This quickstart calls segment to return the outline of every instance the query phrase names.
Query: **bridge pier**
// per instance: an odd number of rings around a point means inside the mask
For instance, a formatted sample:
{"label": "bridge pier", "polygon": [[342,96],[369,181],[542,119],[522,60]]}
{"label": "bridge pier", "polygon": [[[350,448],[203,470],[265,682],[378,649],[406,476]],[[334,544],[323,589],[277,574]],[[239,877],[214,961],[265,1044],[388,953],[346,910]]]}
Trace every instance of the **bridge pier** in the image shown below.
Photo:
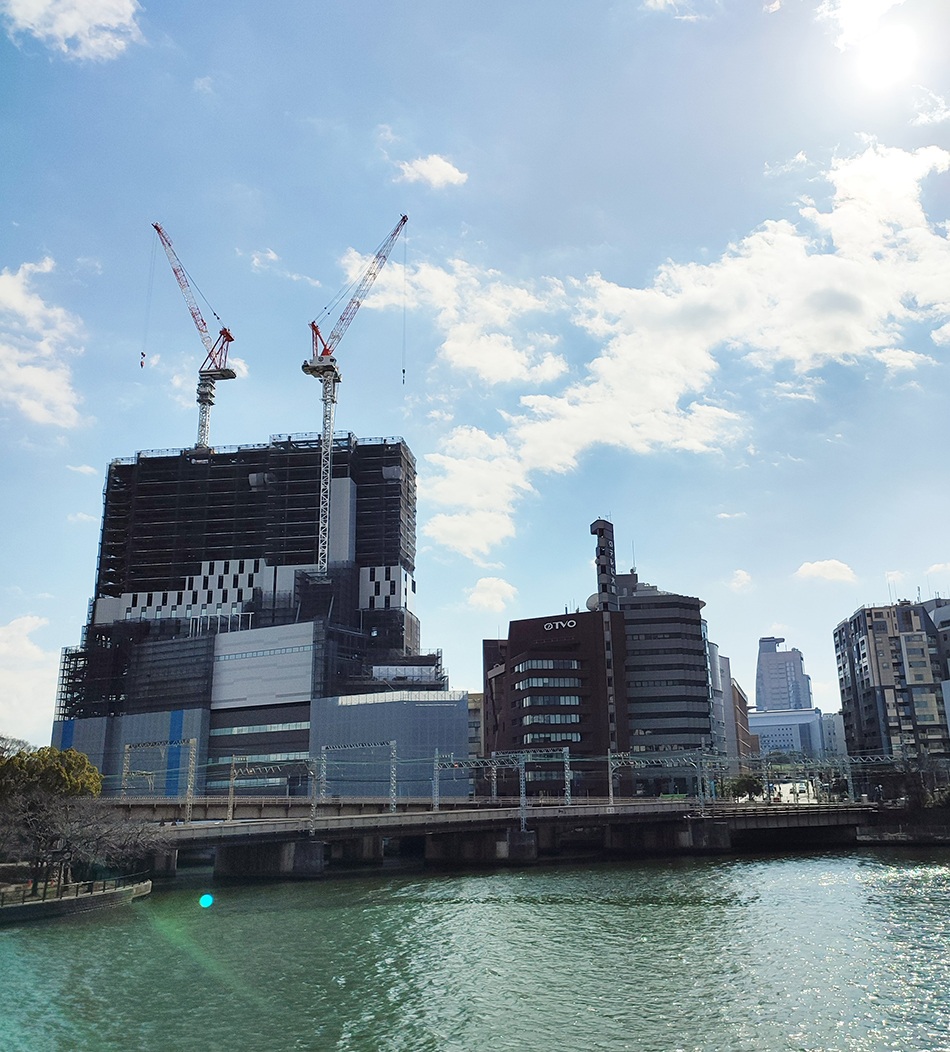
{"label": "bridge pier", "polygon": [[263,878],[310,879],[323,875],[325,867],[325,853],[323,841],[294,840],[274,843],[241,844],[231,845],[219,844],[215,851],[214,877],[258,879]]}
{"label": "bridge pier", "polygon": [[383,838],[378,836],[357,836],[335,841],[330,844],[330,860],[334,863],[346,865],[381,864],[383,859]]}
{"label": "bridge pier", "polygon": [[490,864],[504,863],[521,864],[538,861],[538,838],[534,830],[523,831],[509,827],[505,829],[452,832],[427,835],[425,843],[425,859],[427,863],[438,865],[467,864],[485,863]]}
{"label": "bridge pier", "polygon": [[683,847],[689,851],[703,853],[720,853],[729,852],[732,846],[731,831],[728,822],[709,819],[686,817],[686,829],[683,835],[684,842]]}
{"label": "bridge pier", "polygon": [[166,852],[155,853],[151,858],[150,872],[153,877],[173,878],[177,875],[178,853],[178,849],[173,849]]}

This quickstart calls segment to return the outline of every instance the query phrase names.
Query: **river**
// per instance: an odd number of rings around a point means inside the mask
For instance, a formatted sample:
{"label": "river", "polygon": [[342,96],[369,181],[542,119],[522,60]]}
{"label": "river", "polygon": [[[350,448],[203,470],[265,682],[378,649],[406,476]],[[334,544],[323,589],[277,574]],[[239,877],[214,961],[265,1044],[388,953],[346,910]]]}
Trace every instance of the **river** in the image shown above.
{"label": "river", "polygon": [[[122,910],[0,930],[0,1046],[4,1052],[284,1052],[733,1052],[836,1052],[840,1050],[950,1052],[950,852],[905,849],[776,857],[682,859],[447,875],[391,872],[305,883],[211,887],[194,874]],[[203,891],[214,893],[211,907],[198,904]]]}

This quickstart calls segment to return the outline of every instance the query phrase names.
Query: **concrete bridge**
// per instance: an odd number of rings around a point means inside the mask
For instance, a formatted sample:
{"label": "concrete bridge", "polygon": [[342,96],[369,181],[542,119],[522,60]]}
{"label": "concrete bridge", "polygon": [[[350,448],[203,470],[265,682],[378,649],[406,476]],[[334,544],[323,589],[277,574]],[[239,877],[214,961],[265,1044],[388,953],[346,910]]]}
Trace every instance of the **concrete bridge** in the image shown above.
{"label": "concrete bridge", "polygon": [[241,798],[233,807],[235,817],[226,819],[227,800],[191,801],[192,821],[176,818],[183,801],[123,800],[115,805],[130,816],[163,821],[169,850],[155,865],[156,874],[174,874],[179,851],[214,849],[216,876],[240,878],[313,878],[330,868],[382,862],[384,851],[422,856],[428,865],[526,864],[543,859],[582,857],[635,857],[817,847],[856,843],[859,828],[874,825],[879,808],[870,804],[735,805],[703,803],[697,799],[641,799],[571,803],[553,800],[474,806],[469,800],[433,810],[429,801],[405,802],[393,812],[388,801],[341,801],[317,807],[303,798]]}

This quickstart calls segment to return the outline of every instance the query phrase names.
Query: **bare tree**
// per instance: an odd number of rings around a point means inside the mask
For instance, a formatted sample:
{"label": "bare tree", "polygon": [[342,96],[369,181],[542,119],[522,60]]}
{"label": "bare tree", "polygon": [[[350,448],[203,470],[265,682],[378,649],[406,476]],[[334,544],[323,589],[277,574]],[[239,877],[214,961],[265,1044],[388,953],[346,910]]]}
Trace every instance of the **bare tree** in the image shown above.
{"label": "bare tree", "polygon": [[21,750],[0,757],[0,860],[29,862],[34,894],[51,880],[68,881],[77,871],[86,874],[101,866],[125,867],[145,858],[162,846],[160,833],[154,826],[121,818],[113,808],[99,798],[101,775],[84,755],[73,750],[60,750],[49,747],[27,751]]}

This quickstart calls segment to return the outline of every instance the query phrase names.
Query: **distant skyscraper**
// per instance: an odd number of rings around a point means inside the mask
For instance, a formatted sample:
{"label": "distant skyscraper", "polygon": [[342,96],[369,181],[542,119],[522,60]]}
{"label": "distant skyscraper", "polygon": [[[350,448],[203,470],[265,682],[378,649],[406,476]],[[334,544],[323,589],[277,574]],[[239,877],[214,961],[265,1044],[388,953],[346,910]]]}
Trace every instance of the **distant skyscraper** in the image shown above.
{"label": "distant skyscraper", "polygon": [[786,641],[781,637],[761,637],[759,641],[756,677],[756,710],[809,709],[813,707],[810,677],[804,673],[802,653],[795,648],[780,651],[777,646]]}

